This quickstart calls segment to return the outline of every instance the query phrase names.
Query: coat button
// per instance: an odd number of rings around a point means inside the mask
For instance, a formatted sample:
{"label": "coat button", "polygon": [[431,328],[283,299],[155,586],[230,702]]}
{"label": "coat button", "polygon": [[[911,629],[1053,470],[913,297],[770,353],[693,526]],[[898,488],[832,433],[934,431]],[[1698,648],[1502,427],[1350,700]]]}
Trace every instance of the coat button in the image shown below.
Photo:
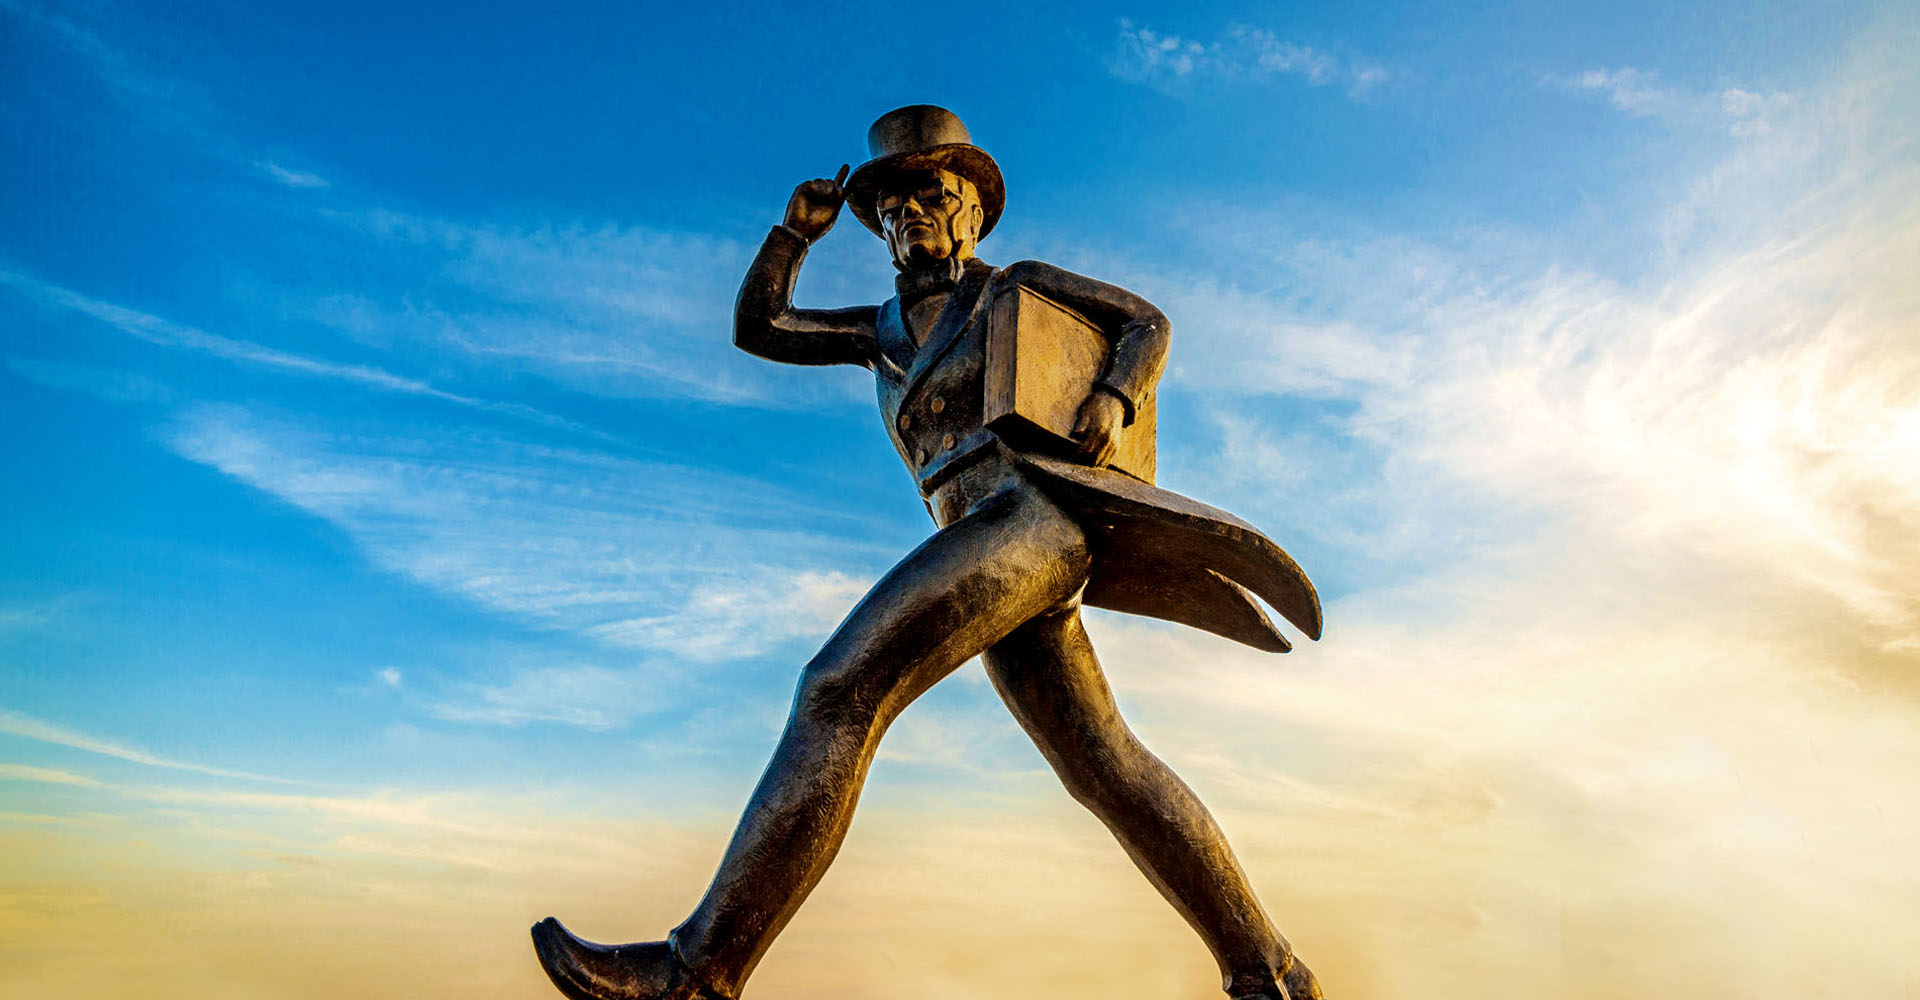
{"label": "coat button", "polygon": [[951,449],[955,446],[956,442],[955,436],[951,434],[947,434],[942,438],[941,445],[943,449]]}
{"label": "coat button", "polygon": [[903,413],[897,417],[897,426],[899,430],[904,433],[910,429],[911,423],[910,417],[907,414]]}
{"label": "coat button", "polygon": [[927,453],[923,448],[915,452],[914,460],[916,465],[925,465],[928,457]]}
{"label": "coat button", "polygon": [[936,396],[930,401],[929,408],[932,413],[937,414],[942,413],[946,405],[943,398]]}

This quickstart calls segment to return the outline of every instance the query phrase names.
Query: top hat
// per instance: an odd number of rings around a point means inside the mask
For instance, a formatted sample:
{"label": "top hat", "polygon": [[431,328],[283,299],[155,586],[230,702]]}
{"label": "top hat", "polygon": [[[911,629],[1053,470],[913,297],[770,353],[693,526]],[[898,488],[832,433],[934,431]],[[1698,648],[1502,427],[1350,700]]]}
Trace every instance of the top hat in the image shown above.
{"label": "top hat", "polygon": [[855,169],[845,184],[846,205],[868,230],[883,236],[875,205],[880,190],[901,173],[945,169],[970,181],[976,186],[984,212],[979,238],[983,238],[995,227],[1004,207],[1005,195],[1003,178],[995,161],[983,150],[971,144],[970,134],[957,116],[949,110],[931,105],[913,105],[894,110],[879,118],[868,131],[869,160]]}

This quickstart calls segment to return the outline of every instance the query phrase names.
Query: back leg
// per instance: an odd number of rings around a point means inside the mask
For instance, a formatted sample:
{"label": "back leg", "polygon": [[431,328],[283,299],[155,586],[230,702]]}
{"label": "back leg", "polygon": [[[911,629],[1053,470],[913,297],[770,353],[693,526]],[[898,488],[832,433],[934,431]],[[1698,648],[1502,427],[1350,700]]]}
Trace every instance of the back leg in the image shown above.
{"label": "back leg", "polygon": [[[1143,746],[1123,720],[1073,602],[1028,622],[985,652],[984,659],[992,684],[1071,794],[1105,824],[1147,878],[1199,934],[1219,964],[1228,994],[1258,996],[1286,975],[1288,987],[1307,986],[1313,977],[1292,960],[1291,947],[1266,915],[1219,827],[1196,795],[1167,766]],[[1316,986],[1304,996],[1319,996]]]}

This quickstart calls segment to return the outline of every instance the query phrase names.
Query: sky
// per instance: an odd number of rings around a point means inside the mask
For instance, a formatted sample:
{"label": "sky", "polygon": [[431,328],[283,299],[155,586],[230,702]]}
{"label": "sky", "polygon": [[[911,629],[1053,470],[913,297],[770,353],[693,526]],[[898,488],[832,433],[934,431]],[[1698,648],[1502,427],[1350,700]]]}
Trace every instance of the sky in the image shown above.
{"label": "sky", "polygon": [[[979,252],[994,264],[1035,257],[1139,291],[1172,318],[1173,356],[1160,393],[1160,484],[1241,514],[1288,548],[1321,588],[1326,636],[1279,658],[1169,623],[1089,611],[1089,626],[1130,724],[1213,808],[1270,911],[1333,997],[1920,997],[1920,248],[1920,6],[1897,3],[1514,4],[860,5],[0,2],[0,346],[0,993],[23,998],[551,997],[525,929],[550,912],[596,940],[655,939],[692,908],[781,727],[800,667],[871,582],[933,530],[878,421],[868,372],[769,365],[729,344],[737,282],[794,185],[864,159],[866,125],[905,103],[952,107],[1008,177],[1007,215]],[[748,997],[1218,997],[1206,951],[1050,773],[972,663],[919,700],[888,735],[840,860],[757,972]],[[883,245],[845,218],[807,260],[801,304],[875,303],[892,293]]]}

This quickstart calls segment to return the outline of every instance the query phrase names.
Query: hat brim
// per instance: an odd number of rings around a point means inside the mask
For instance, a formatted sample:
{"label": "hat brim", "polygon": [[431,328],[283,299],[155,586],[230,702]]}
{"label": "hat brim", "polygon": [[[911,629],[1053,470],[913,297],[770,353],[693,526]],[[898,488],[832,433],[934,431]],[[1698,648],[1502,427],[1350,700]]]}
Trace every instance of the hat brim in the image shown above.
{"label": "hat brim", "polygon": [[863,164],[852,173],[845,185],[847,207],[868,230],[884,238],[875,207],[881,188],[898,175],[945,169],[969,180],[976,187],[983,209],[983,218],[979,238],[983,239],[996,225],[1004,208],[1005,196],[1004,181],[996,162],[982,149],[966,143],[951,143],[877,158]]}

